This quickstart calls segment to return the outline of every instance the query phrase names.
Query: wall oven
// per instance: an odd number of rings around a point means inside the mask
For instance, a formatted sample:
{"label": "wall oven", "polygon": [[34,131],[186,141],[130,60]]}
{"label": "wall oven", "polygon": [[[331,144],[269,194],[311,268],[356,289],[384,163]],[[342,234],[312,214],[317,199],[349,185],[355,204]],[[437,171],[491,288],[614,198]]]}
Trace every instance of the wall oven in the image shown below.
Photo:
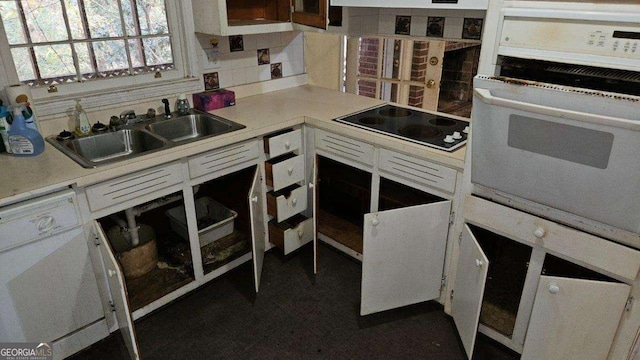
{"label": "wall oven", "polygon": [[522,204],[531,212],[556,219],[593,233],[637,247],[640,230],[640,38],[640,5],[617,6],[582,4],[580,8],[567,9],[557,5],[531,7],[532,2],[516,1],[514,7],[502,8],[498,22],[491,59],[496,71],[477,76],[474,81],[471,177],[475,193],[509,205]]}

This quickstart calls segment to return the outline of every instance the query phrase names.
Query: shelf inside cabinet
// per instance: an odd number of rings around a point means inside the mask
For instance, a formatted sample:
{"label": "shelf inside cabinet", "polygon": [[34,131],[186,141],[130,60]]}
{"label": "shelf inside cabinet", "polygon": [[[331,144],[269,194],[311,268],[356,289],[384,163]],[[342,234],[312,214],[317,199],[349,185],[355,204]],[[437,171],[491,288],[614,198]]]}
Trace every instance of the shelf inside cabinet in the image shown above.
{"label": "shelf inside cabinet", "polygon": [[226,0],[228,23],[229,26],[236,26],[264,24],[282,22],[288,22],[290,18],[289,0],[262,0],[258,1],[252,0]]}
{"label": "shelf inside cabinet", "polygon": [[339,243],[361,254],[363,250],[363,227],[357,225],[322,209],[318,209],[316,216],[317,216],[318,232],[327,236]]}

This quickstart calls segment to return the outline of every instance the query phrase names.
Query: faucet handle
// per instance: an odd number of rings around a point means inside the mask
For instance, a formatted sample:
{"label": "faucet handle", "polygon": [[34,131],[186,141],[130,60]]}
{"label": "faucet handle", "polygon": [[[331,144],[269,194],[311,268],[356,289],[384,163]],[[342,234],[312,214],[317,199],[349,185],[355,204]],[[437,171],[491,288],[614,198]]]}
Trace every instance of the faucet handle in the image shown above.
{"label": "faucet handle", "polygon": [[136,117],[135,111],[133,110],[125,110],[127,111],[123,111],[120,115],[120,118],[125,119],[135,119]]}

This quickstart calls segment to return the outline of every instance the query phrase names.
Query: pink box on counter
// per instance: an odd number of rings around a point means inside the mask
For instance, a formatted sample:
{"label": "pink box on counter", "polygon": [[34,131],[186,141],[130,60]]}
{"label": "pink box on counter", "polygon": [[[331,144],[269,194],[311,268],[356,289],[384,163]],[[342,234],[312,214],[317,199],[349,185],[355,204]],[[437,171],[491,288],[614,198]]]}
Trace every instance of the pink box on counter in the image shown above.
{"label": "pink box on counter", "polygon": [[223,89],[221,90],[198,93],[193,93],[193,98],[194,108],[203,111],[208,111],[235,105],[235,93],[232,91]]}

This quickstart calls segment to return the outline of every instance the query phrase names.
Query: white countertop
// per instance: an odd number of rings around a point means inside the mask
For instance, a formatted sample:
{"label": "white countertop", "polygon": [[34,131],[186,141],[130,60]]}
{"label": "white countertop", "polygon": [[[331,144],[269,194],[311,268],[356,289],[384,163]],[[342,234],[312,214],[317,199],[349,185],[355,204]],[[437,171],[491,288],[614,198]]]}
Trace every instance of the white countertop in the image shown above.
{"label": "white countertop", "polygon": [[461,170],[464,165],[465,147],[450,153],[332,121],[332,119],[382,104],[382,101],[312,86],[305,85],[288,89],[237,99],[235,106],[212,111],[211,113],[245,125],[246,128],[227,134],[183,145],[118,163],[91,169],[84,168],[47,143],[43,153],[35,157],[17,157],[4,153],[0,154],[0,206],[42,193],[74,184],[84,186],[99,182],[139,170],[179,159],[303,123],[390,149],[425,158]]}

